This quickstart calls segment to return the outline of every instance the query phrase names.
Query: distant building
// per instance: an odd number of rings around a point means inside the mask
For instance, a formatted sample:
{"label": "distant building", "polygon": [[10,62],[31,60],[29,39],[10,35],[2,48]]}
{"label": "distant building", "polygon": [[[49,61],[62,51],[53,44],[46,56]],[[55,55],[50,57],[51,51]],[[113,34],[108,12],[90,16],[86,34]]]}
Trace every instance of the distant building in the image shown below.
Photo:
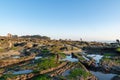
{"label": "distant building", "polygon": [[80,40],[81,41],[83,41],[81,37]]}
{"label": "distant building", "polygon": [[7,36],[9,38],[13,37],[12,36],[12,34],[8,33]]}
{"label": "distant building", "polygon": [[18,38],[18,35],[12,35],[12,38]]}

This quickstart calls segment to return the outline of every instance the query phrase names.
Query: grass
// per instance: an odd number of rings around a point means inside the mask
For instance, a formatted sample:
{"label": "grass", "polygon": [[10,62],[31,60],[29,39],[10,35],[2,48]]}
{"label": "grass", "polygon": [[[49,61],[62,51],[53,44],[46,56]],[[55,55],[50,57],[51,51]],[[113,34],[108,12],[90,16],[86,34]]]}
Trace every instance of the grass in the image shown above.
{"label": "grass", "polygon": [[33,73],[39,73],[39,71],[37,70],[33,70],[32,74]]}
{"label": "grass", "polygon": [[83,78],[87,78],[90,74],[90,73],[85,71],[85,70],[81,68],[77,68],[75,69],[74,69],[70,71],[70,75],[66,76],[70,79],[76,79],[79,75],[81,77],[82,75]]}
{"label": "grass", "polygon": [[44,49],[40,52],[45,53],[49,53],[50,51],[46,49]]}
{"label": "grass", "polygon": [[120,60],[118,58],[116,61],[116,59],[105,56],[104,56],[101,61],[104,61],[110,63],[111,62],[115,64],[120,64]]}
{"label": "grass", "polygon": [[104,56],[115,56],[115,54],[113,53],[105,53]]}
{"label": "grass", "polygon": [[120,52],[120,47],[116,48],[116,51],[119,52]]}
{"label": "grass", "polygon": [[61,58],[66,58],[66,55],[63,53],[57,53],[59,54]]}
{"label": "grass", "polygon": [[6,80],[8,78],[12,78],[18,75],[8,74],[4,74],[1,78],[0,76],[0,80]]}
{"label": "grass", "polygon": [[109,60],[111,59],[106,56],[105,56],[101,59],[104,61],[111,61]]}
{"label": "grass", "polygon": [[54,67],[55,67],[59,64],[56,64],[56,59],[55,61],[54,57],[50,58],[41,58],[39,64],[38,62],[38,66],[40,70],[44,70]]}
{"label": "grass", "polygon": [[120,60],[117,60],[116,63],[120,63]]}
{"label": "grass", "polygon": [[11,47],[11,50],[17,50],[19,48],[15,47]]}
{"label": "grass", "polygon": [[51,80],[50,77],[49,77],[46,75],[40,75],[35,77],[31,80]]}
{"label": "grass", "polygon": [[5,52],[5,49],[0,48],[0,52]]}

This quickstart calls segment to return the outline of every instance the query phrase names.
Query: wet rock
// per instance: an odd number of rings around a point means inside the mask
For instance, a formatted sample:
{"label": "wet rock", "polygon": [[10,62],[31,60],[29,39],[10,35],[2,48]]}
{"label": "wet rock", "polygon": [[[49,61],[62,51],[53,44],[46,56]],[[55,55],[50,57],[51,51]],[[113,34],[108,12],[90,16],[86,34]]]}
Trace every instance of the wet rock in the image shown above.
{"label": "wet rock", "polygon": [[9,66],[10,65],[16,64],[27,61],[31,60],[35,58],[35,55],[30,55],[32,56],[27,57],[29,56],[25,57],[23,57],[18,59],[12,58],[5,59],[0,61],[0,68]]}
{"label": "wet rock", "polygon": [[120,80],[120,76],[116,76],[111,79],[113,80]]}
{"label": "wet rock", "polygon": [[111,68],[111,72],[115,73],[120,74],[120,67],[116,66]]}
{"label": "wet rock", "polygon": [[16,47],[18,46],[22,47],[26,45],[28,43],[24,42],[17,42],[19,43],[14,43],[15,48]]}

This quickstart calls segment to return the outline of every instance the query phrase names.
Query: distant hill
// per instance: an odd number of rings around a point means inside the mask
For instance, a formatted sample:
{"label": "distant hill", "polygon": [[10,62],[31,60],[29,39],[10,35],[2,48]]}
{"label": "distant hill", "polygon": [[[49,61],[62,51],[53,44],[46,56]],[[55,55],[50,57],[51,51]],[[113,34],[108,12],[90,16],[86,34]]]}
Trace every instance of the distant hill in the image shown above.
{"label": "distant hill", "polygon": [[44,39],[50,39],[50,37],[38,35],[27,35],[23,36],[19,36],[22,38],[31,38]]}

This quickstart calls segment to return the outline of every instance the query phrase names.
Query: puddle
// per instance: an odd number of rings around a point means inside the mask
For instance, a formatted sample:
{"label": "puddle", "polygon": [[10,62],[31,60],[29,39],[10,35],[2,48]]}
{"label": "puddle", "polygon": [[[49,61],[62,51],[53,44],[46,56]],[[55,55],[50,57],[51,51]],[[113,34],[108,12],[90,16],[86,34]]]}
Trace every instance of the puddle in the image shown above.
{"label": "puddle", "polygon": [[36,55],[35,60],[42,58],[41,56],[37,56]]}
{"label": "puddle", "polygon": [[69,55],[67,55],[65,59],[63,59],[61,60],[65,60],[73,62],[78,62],[78,59],[77,58],[73,58],[71,54]]}
{"label": "puddle", "polygon": [[27,74],[32,72],[34,70],[23,70],[19,71],[14,71],[13,74]]}
{"label": "puddle", "polygon": [[16,58],[16,59],[21,57],[19,56],[12,56],[12,58]]}
{"label": "puddle", "polygon": [[92,57],[96,62],[97,65],[99,63],[103,56],[101,55],[97,55],[99,54],[95,55],[97,54],[90,54],[86,56],[88,57]]}
{"label": "puddle", "polygon": [[107,74],[105,73],[99,72],[89,71],[99,79],[97,80],[110,80],[114,77],[118,75],[116,74]]}
{"label": "puddle", "polygon": [[63,73],[61,74],[64,76],[66,76],[70,74],[70,70],[67,70]]}

